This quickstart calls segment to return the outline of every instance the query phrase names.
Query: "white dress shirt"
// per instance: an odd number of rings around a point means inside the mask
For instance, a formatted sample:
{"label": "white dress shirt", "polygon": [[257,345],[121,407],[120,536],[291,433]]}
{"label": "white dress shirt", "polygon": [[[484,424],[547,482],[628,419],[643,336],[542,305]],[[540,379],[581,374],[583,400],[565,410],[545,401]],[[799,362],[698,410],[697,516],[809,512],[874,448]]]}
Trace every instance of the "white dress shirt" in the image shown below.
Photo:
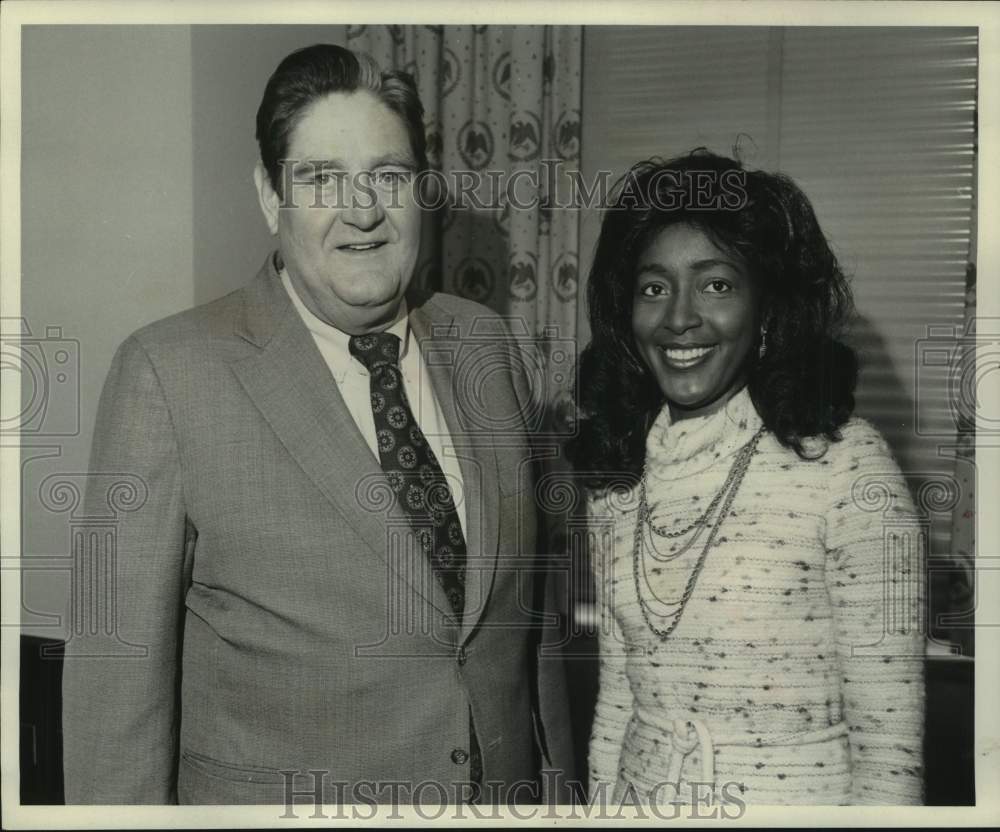
{"label": "white dress shirt", "polygon": [[[416,339],[410,328],[404,299],[403,316],[387,330],[400,338],[400,368],[407,397],[415,419],[423,432],[446,477],[463,531],[467,538],[467,509],[464,498],[464,484],[458,459],[453,452],[453,444]],[[377,461],[381,466],[370,396],[370,376],[366,367],[349,353],[349,335],[315,316],[305,305],[292,285],[287,269],[281,269],[281,280],[295,308],[310,332],[338,387],[340,393],[353,419]]]}

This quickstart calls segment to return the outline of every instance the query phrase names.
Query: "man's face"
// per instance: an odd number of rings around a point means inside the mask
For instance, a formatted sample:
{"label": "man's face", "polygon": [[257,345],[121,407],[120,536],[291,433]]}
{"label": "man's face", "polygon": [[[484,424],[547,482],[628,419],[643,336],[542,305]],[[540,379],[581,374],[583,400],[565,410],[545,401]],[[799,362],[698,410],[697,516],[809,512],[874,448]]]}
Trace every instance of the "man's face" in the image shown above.
{"label": "man's face", "polygon": [[274,192],[260,163],[255,174],[265,217],[280,243],[280,250],[294,288],[314,315],[348,333],[357,334],[385,329],[398,318],[402,298],[412,278],[419,250],[421,213],[412,189],[416,163],[403,120],[367,91],[331,94],[310,104],[289,137],[283,199]]}

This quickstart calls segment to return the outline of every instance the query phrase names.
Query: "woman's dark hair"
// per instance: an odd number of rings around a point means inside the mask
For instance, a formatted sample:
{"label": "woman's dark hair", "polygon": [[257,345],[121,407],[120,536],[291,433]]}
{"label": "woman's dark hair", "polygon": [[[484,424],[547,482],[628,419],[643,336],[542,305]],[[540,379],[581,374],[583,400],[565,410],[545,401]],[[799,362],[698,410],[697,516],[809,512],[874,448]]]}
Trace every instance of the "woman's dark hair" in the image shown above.
{"label": "woman's dark hair", "polygon": [[423,121],[423,109],[412,77],[402,71],[383,72],[373,58],[364,53],[355,52],[333,44],[317,44],[293,52],[285,57],[270,77],[256,115],[256,135],[261,159],[275,193],[282,194],[281,164],[287,155],[289,138],[308,106],[330,93],[366,90],[375,95],[383,104],[402,118],[420,172],[427,167],[426,142]]}
{"label": "woman's dark hair", "polygon": [[784,445],[807,457],[803,440],[812,436],[838,441],[838,430],[853,413],[858,360],[851,349],[836,338],[853,310],[850,288],[819,226],[809,200],[788,176],[744,169],[740,162],[699,149],[665,162],[656,158],[636,164],[616,183],[602,226],[588,283],[588,302],[592,340],[581,354],[577,391],[578,431],[566,450],[589,486],[600,487],[621,476],[638,476],[643,467],[647,432],[666,400],[636,348],[631,325],[637,263],[648,245],[666,228],[681,223],[703,231],[716,245],[742,262],[761,293],[761,323],[766,329],[766,350],[761,358],[755,346],[747,359],[748,392],[767,429]]}

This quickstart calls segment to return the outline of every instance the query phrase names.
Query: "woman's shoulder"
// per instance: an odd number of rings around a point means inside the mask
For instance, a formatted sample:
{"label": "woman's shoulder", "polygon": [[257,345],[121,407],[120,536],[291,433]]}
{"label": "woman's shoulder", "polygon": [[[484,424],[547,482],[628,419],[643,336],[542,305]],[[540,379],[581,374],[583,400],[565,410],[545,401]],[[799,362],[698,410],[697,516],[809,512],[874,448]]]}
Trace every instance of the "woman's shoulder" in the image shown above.
{"label": "woman's shoulder", "polygon": [[880,463],[887,459],[894,461],[894,457],[890,447],[882,433],[868,420],[863,417],[853,416],[838,429],[838,440],[829,444],[828,453],[832,455],[832,461],[842,461],[846,459],[852,459],[860,463],[877,461]]}
{"label": "woman's shoulder", "polygon": [[863,416],[853,415],[837,430],[843,443],[871,444],[884,443],[884,437],[874,424]]}
{"label": "woman's shoulder", "polygon": [[878,457],[892,456],[889,446],[881,432],[867,419],[853,415],[849,420],[839,427],[833,440],[822,436],[806,437],[802,440],[803,452],[801,457],[791,448],[782,446],[782,451],[806,462],[822,462],[824,466],[834,465],[852,457],[863,455]]}
{"label": "woman's shoulder", "polygon": [[839,429],[840,441],[830,443],[828,452],[830,479],[827,487],[836,510],[846,503],[870,512],[874,511],[887,500],[911,513],[910,502],[911,496],[899,463],[884,435],[869,421],[861,417],[853,417]]}
{"label": "woman's shoulder", "polygon": [[809,487],[803,491],[804,485],[796,485],[797,493],[811,493],[819,499],[826,499],[834,506],[843,504],[846,496],[868,484],[887,483],[895,489],[899,486],[901,469],[883,434],[866,418],[853,416],[838,429],[835,440],[818,437],[804,439],[802,456],[793,449],[775,442],[768,443],[768,463],[761,468],[766,473],[788,472],[789,482],[808,483]]}

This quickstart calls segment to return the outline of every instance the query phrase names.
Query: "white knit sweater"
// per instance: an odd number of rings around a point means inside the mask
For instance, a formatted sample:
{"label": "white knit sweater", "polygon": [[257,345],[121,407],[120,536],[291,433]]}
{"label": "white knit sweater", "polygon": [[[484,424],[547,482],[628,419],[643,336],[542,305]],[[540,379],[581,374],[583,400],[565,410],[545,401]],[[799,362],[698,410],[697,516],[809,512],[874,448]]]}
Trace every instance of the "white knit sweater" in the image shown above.
{"label": "white knit sweater", "polygon": [[[636,578],[634,552],[637,488],[622,496],[594,495],[589,502],[590,521],[607,542],[592,553],[600,613],[600,687],[590,746],[591,790],[619,800],[630,783],[640,799],[669,800],[666,781],[703,782],[714,777],[716,792],[756,804],[905,804],[921,802],[923,709],[923,549],[909,492],[885,442],[867,422],[854,417],[820,458],[804,461],[765,432],[739,491],[716,535],[678,626],[664,642],[650,631],[637,602],[637,582],[654,626],[663,630],[671,620],[663,604],[679,600],[709,531],[673,560],[665,559],[691,538],[648,537]],[[725,481],[736,455],[762,424],[745,389],[714,414],[673,424],[665,407],[647,437],[647,492],[654,525],[682,530],[698,518]]]}

